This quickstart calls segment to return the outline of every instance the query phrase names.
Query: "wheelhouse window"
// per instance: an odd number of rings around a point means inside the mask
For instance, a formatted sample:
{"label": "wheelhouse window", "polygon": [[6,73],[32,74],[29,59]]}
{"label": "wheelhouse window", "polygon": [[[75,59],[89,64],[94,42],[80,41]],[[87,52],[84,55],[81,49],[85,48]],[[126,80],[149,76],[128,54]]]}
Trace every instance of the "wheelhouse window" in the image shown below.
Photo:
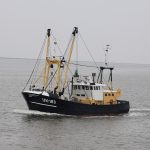
{"label": "wheelhouse window", "polygon": [[90,86],[90,90],[93,90],[93,88],[94,87]]}
{"label": "wheelhouse window", "polygon": [[77,89],[77,85],[74,85],[73,88],[75,91]]}
{"label": "wheelhouse window", "polygon": [[89,86],[86,86],[86,90],[89,90]]}
{"label": "wheelhouse window", "polygon": [[78,85],[78,89],[80,90],[80,85]]}
{"label": "wheelhouse window", "polygon": [[105,93],[105,96],[107,96],[107,93]]}
{"label": "wheelhouse window", "polygon": [[85,86],[82,86],[83,91],[85,88]]}

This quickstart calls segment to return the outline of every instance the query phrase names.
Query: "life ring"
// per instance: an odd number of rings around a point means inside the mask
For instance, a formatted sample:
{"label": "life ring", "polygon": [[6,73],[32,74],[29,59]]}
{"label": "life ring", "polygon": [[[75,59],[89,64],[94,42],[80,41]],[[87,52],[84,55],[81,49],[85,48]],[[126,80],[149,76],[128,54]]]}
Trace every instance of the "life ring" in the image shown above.
{"label": "life ring", "polygon": [[113,99],[110,99],[110,104],[113,104]]}

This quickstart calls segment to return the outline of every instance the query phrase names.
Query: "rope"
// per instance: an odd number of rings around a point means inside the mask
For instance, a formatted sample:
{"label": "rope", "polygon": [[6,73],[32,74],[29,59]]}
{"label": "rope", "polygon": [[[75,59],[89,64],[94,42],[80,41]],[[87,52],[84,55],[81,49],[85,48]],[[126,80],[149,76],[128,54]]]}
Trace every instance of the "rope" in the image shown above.
{"label": "rope", "polygon": [[39,65],[39,63],[43,50],[46,39],[47,36],[45,36],[44,41],[41,48],[40,52],[37,59],[33,69],[27,82],[25,86],[22,91],[24,91],[28,84],[31,79],[31,78],[35,72],[35,70]]}
{"label": "rope", "polygon": [[52,34],[51,34],[54,39],[55,40],[57,44],[56,44],[62,56],[63,56],[63,54],[61,50],[59,45],[58,44],[56,37]]}
{"label": "rope", "polygon": [[46,86],[45,88],[46,90],[48,86],[51,82],[56,74],[57,70],[58,72],[58,67],[57,69],[49,82]]}
{"label": "rope", "polygon": [[81,39],[85,46],[85,47],[87,50],[92,59],[96,66],[99,71],[99,68],[92,55],[85,42],[80,33],[79,31],[79,35]]}
{"label": "rope", "polygon": [[72,40],[72,33],[71,36],[66,49],[63,56],[64,58],[66,54],[68,49],[69,49],[69,46]]}
{"label": "rope", "polygon": [[[76,44],[76,62],[78,65],[78,35],[77,33]],[[77,64],[76,69],[78,72],[78,66]]]}
{"label": "rope", "polygon": [[[85,46],[88,52],[96,66],[95,66],[100,72],[100,70],[92,55],[85,42],[84,39],[83,39],[81,34],[80,33],[79,31],[79,35]],[[112,91],[112,90],[109,86],[107,82],[105,82],[107,86],[109,90]],[[94,66],[90,66],[88,67],[92,67]],[[105,81],[104,76],[103,79]],[[83,65],[82,64],[82,66],[83,66]],[[85,66],[86,66],[86,65],[85,64]],[[111,93],[112,93],[113,92],[111,92]],[[115,97],[115,96],[114,95],[114,97]]]}
{"label": "rope", "polygon": [[[85,67],[98,68],[100,68],[95,66],[90,65],[86,65],[75,63],[71,63],[69,64],[80,66]],[[69,63],[67,62],[66,62],[64,63]]]}

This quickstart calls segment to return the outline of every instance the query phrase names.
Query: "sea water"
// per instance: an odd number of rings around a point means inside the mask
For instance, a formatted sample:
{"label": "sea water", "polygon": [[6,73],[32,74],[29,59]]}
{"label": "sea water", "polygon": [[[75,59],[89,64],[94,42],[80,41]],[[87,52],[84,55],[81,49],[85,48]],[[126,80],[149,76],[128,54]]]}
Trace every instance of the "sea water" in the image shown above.
{"label": "sea water", "polygon": [[[12,59],[0,58],[0,150],[22,150],[26,149],[35,150],[96,150],[130,150],[134,149],[139,150],[150,150],[150,65],[126,64],[113,64],[115,68],[113,76],[114,87],[119,87],[122,91],[121,99],[130,101],[131,108],[129,113],[127,114],[115,116],[73,116],[43,113],[36,111],[29,111],[24,99],[21,94],[21,92],[27,81],[34,66],[35,60],[25,59]],[[83,74],[88,73],[92,70],[85,67],[81,71]],[[85,65],[90,63],[84,62]]]}

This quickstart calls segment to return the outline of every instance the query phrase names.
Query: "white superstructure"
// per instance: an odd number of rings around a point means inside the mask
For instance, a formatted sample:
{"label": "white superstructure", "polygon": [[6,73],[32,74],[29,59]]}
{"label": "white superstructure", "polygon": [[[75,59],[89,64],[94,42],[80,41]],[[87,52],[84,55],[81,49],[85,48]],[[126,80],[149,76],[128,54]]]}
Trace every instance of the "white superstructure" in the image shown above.
{"label": "white superstructure", "polygon": [[107,86],[104,84],[94,83],[91,76],[83,76],[83,79],[82,79],[78,77],[74,78],[73,84],[72,87],[72,92],[73,90],[72,95],[73,97],[86,98],[91,99],[98,100],[102,101],[103,99],[104,86],[105,87]]}

